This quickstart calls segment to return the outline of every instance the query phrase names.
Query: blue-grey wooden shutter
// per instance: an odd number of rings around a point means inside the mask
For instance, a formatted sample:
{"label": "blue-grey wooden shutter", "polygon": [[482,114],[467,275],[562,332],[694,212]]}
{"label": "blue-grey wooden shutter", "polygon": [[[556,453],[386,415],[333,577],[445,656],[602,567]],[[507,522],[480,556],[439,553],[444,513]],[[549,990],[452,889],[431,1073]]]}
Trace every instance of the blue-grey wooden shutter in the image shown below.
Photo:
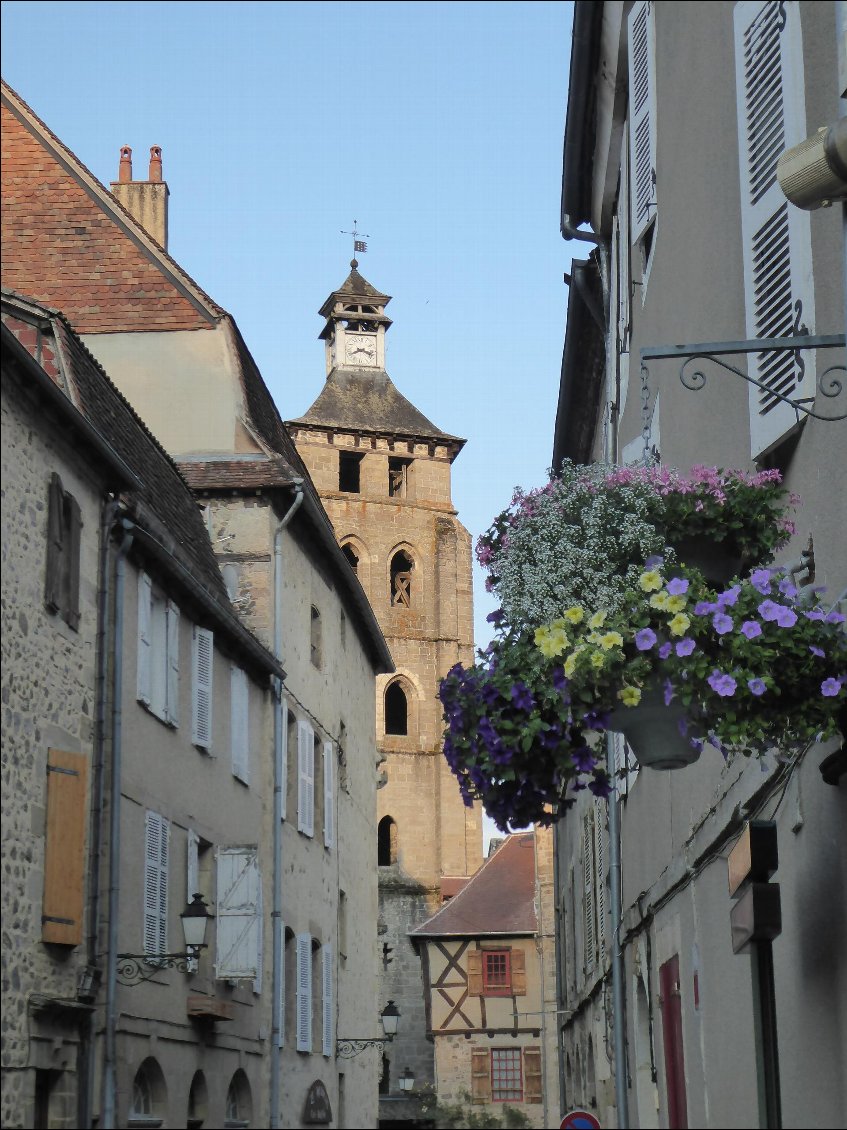
{"label": "blue-grey wooden shutter", "polygon": [[[777,182],[776,163],[783,150],[807,136],[799,4],[794,0],[777,3],[772,0],[741,0],[734,9],[739,151],[741,183],[741,218],[747,336],[752,339],[790,336],[799,332],[814,332],[814,295],[812,275],[810,218],[808,212],[789,205]],[[773,394],[812,401],[815,393],[815,360],[813,352],[758,353],[749,357],[749,375],[765,384],[765,389],[749,385],[751,456],[756,460],[798,427],[801,419],[796,410]]]}
{"label": "blue-grey wooden shutter", "polygon": [[298,724],[298,830],[309,836],[314,836],[314,732],[308,721],[300,720]]}
{"label": "blue-grey wooden shutter", "polygon": [[141,571],[138,575],[138,641],[137,664],[137,698],[148,707],[151,702],[151,627],[152,605],[152,583],[150,577]]}
{"label": "blue-grey wooden shutter", "polygon": [[312,1048],[312,960],[311,937],[310,933],[300,933],[296,938],[297,970],[296,1003],[296,1016],[297,1026],[296,1049],[303,1052],[311,1052]]}
{"label": "blue-grey wooden shutter", "polygon": [[324,829],[324,843],[327,848],[333,848],[335,844],[335,778],[333,745],[331,741],[323,742]]}
{"label": "blue-grey wooden shutter", "polygon": [[214,649],[212,632],[195,626],[193,640],[194,646],[192,732],[192,743],[207,750],[211,748],[212,732],[213,686],[213,665]]}
{"label": "blue-grey wooden shutter", "polygon": [[259,967],[260,901],[260,876],[256,846],[221,847],[217,851],[217,913],[216,975],[218,979],[256,979]]}
{"label": "blue-grey wooden shutter", "polygon": [[334,985],[333,948],[331,944],[322,946],[322,1054],[327,1057],[331,1057],[333,1053],[334,1015]]}
{"label": "blue-grey wooden shutter", "polygon": [[145,821],[145,842],[143,910],[144,953],[152,955],[168,953],[168,864],[170,823],[158,813],[147,811]]}
{"label": "blue-grey wooden shutter", "polygon": [[231,666],[231,724],[232,774],[245,783],[249,783],[249,685],[246,673],[235,665]]}
{"label": "blue-grey wooden shutter", "polygon": [[167,606],[166,634],[167,638],[166,699],[165,713],[167,721],[175,727],[179,725],[179,646],[180,612],[176,604],[169,600]]}
{"label": "blue-grey wooden shutter", "polygon": [[629,114],[631,185],[631,237],[633,244],[639,240],[657,212],[656,108],[653,6],[650,0],[639,0],[633,6],[628,16]]}

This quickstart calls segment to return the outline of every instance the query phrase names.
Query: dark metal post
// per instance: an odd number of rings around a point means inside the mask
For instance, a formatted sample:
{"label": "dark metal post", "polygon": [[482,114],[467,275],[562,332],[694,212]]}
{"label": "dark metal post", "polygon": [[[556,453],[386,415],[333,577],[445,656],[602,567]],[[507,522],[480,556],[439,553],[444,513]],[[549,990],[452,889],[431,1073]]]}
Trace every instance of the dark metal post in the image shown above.
{"label": "dark metal post", "polygon": [[772,943],[768,940],[753,943],[751,954],[753,982],[754,1023],[760,1118],[760,1125],[768,1130],[781,1130],[782,1125],[777,1026]]}

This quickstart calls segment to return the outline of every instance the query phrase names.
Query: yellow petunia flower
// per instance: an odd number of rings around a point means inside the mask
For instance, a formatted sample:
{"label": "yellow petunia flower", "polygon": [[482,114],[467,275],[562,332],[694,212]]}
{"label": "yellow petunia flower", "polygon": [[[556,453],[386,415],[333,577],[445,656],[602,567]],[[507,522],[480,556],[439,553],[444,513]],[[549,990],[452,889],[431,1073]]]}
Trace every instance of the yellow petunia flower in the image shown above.
{"label": "yellow petunia flower", "polygon": [[663,581],[660,573],[656,570],[648,570],[643,573],[639,580],[640,587],[646,592],[656,591],[662,587]]}
{"label": "yellow petunia flower", "polygon": [[570,623],[575,625],[580,623],[584,618],[584,611],[581,606],[573,606],[564,612],[564,618]]}
{"label": "yellow petunia flower", "polygon": [[607,651],[616,646],[622,646],[624,641],[622,635],[616,631],[610,631],[601,636],[598,642],[600,647]]}
{"label": "yellow petunia flower", "polygon": [[565,633],[558,629],[550,630],[542,637],[540,641],[536,640],[537,646],[544,656],[548,658],[552,658],[560,655],[566,650],[569,645],[569,640]]}
{"label": "yellow petunia flower", "polygon": [[683,594],[679,594],[677,595],[669,596],[665,604],[665,610],[674,613],[681,612],[687,603],[687,596]]}
{"label": "yellow petunia flower", "polygon": [[618,692],[618,696],[626,707],[633,707],[639,704],[641,697],[641,692],[640,688],[629,686],[625,686]]}
{"label": "yellow petunia flower", "polygon": [[569,621],[563,618],[559,618],[554,620],[550,626],[552,629],[565,630],[569,627]]}
{"label": "yellow petunia flower", "polygon": [[566,678],[571,678],[575,670],[577,659],[576,653],[571,653],[564,662],[564,672]]}
{"label": "yellow petunia flower", "polygon": [[690,618],[685,614],[679,611],[670,621],[668,627],[671,634],[675,636],[680,636],[684,635],[690,625]]}
{"label": "yellow petunia flower", "polygon": [[607,617],[607,613],[601,610],[594,613],[590,618],[588,622],[588,627],[595,630],[603,626]]}
{"label": "yellow petunia flower", "polygon": [[663,590],[653,594],[649,599],[649,603],[651,607],[661,610],[665,610],[668,606],[668,603],[671,598],[668,593]]}
{"label": "yellow petunia flower", "polygon": [[602,652],[596,651],[591,655],[591,664],[595,669],[599,669],[603,667],[605,662],[605,656]]}

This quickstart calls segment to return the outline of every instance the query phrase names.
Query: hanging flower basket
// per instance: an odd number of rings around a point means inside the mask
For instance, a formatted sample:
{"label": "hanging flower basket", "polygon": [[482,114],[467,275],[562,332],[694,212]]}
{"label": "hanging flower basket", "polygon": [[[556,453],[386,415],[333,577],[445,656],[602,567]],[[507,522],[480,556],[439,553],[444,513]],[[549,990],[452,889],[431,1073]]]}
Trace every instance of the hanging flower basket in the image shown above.
{"label": "hanging flower basket", "polygon": [[670,770],[683,768],[698,761],[702,747],[702,740],[695,742],[697,735],[685,707],[680,703],[672,701],[670,688],[664,684],[658,675],[654,673],[642,690],[640,701],[634,708],[617,712],[611,723],[612,728],[622,732],[641,766],[659,770]]}

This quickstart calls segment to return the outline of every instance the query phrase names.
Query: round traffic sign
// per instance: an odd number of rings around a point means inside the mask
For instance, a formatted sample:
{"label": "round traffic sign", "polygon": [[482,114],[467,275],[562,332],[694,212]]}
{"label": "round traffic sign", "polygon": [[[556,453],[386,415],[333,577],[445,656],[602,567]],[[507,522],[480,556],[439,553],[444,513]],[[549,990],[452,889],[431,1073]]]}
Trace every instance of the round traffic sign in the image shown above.
{"label": "round traffic sign", "polygon": [[564,1116],[560,1124],[560,1130],[601,1130],[600,1123],[595,1115],[583,1110],[577,1109],[571,1111]]}

